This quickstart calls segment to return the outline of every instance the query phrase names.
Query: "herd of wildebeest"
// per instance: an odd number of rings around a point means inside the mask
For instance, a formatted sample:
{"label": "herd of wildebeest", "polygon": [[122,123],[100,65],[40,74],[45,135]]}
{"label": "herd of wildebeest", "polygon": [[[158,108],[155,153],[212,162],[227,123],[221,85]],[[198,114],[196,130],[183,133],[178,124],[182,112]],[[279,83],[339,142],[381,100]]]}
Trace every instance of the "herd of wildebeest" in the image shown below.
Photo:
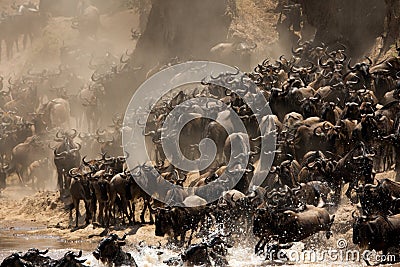
{"label": "herd of wildebeest", "polygon": [[[298,45],[290,58],[282,56],[274,62],[267,60],[257,65],[253,72],[238,77],[239,72],[207,77],[193,90],[186,89],[167,96],[156,103],[146,124],[135,117],[149,107],[138,107],[130,119],[132,124],[123,125],[121,115],[115,114],[107,131],[99,128],[90,134],[67,128],[73,112],[66,85],[61,89],[51,88],[51,82],[60,79],[73,82],[76,77],[65,68],[37,73],[31,71],[19,79],[9,79],[8,90],[2,90],[1,141],[2,156],[1,187],[5,187],[7,179],[16,173],[20,183],[31,183],[40,189],[44,182],[40,170],[46,169],[46,174],[52,173],[52,162],[56,168],[61,198],[69,196],[74,204],[69,207],[76,210],[75,226],[78,227],[79,201],[84,201],[86,210],[86,223],[95,222],[107,228],[116,224],[135,223],[135,205],[138,199],[143,198],[143,209],[140,217],[141,223],[145,223],[145,210],[149,209],[150,223],[155,223],[155,236],[171,235],[176,245],[184,245],[186,233],[190,231],[189,244],[195,231],[206,236],[213,229],[222,229],[224,233],[239,234],[253,233],[257,241],[255,253],[271,251],[270,244],[279,249],[323,231],[330,237],[335,211],[343,196],[359,206],[358,211],[353,213],[353,242],[361,248],[386,252],[398,247],[400,183],[387,179],[375,179],[376,173],[397,169],[399,165],[400,58],[397,54],[374,64],[370,57],[357,63],[347,57],[345,47],[339,44],[336,49],[305,42]],[[179,103],[193,118],[183,130],[181,144],[183,155],[194,158],[198,157],[198,142],[205,137],[215,140],[218,160],[197,175],[177,169],[166,159],[161,146],[161,134],[166,117]],[[152,152],[153,163],[160,175],[155,175],[149,161],[129,170],[125,160],[136,155],[123,154],[121,144],[122,132],[140,130]],[[218,102],[211,101],[195,106],[185,106],[185,100],[207,95],[228,105],[242,118],[247,132],[228,134],[220,124],[208,119],[199,119],[195,111],[205,110],[214,116],[230,120]],[[188,207],[175,207],[173,202],[164,204],[152,199],[137,183],[144,180],[149,183],[160,184],[165,180],[178,185],[190,186],[193,190],[164,192],[159,187],[156,193],[168,195],[175,201],[180,200]],[[277,139],[273,164],[262,186],[251,186],[251,180],[255,172],[266,172],[260,154],[272,153],[261,149],[261,142],[272,135]],[[215,188],[221,183],[229,183],[229,176],[243,170],[243,175],[233,189],[222,193],[220,199],[213,203],[206,203],[201,186],[217,181]],[[193,262],[202,263],[212,259],[198,255],[218,255],[221,265],[228,264],[220,259],[227,253],[212,252],[215,245],[224,247],[223,236],[218,236],[222,241],[206,242],[190,247]],[[273,114],[262,118],[244,102],[243,98],[257,100],[261,95],[267,99]],[[235,164],[228,163],[231,142],[236,138],[248,138],[251,148],[235,158]],[[96,99],[95,88],[101,87],[101,80],[93,77],[91,85],[78,93],[78,100]],[[86,115],[91,112],[92,106],[79,101]],[[51,98],[52,94],[60,94],[45,104],[40,99]],[[240,159],[246,153],[250,158],[248,163]],[[345,196],[341,194],[345,184],[349,184]],[[219,179],[225,171],[226,181]],[[25,255],[11,256],[22,259]],[[234,92],[226,87],[239,89]],[[117,240],[112,236],[105,240]]]}
{"label": "herd of wildebeest", "polygon": [[[300,40],[290,56],[281,56],[278,60],[267,59],[245,74],[227,72],[205,78],[196,88],[177,90],[165,96],[152,107],[139,107],[131,112],[128,125],[123,123],[123,115],[110,112],[116,101],[111,97],[117,90],[114,83],[121,73],[125,75],[140,70],[127,64],[131,59],[127,52],[119,59],[110,53],[97,58],[83,53],[78,48],[63,46],[60,52],[62,63],[58,69],[37,71],[31,69],[19,77],[0,77],[0,152],[1,156],[0,191],[12,182],[43,189],[51,183],[54,171],[61,200],[69,200],[71,226],[79,227],[79,205],[82,200],[85,206],[85,225],[92,223],[108,228],[116,225],[136,223],[135,206],[142,203],[140,222],[145,223],[146,209],[150,224],[155,224],[155,236],[172,236],[170,241],[179,246],[190,245],[194,234],[204,238],[202,242],[189,247],[179,258],[164,262],[172,265],[186,262],[227,266],[227,251],[233,236],[251,236],[256,242],[255,253],[271,255],[268,251],[284,249],[323,230],[329,239],[337,208],[343,198],[349,199],[357,208],[353,214],[353,243],[364,249],[374,250],[386,254],[398,248],[400,225],[400,162],[400,48],[396,45],[396,53],[376,63],[368,57],[356,61],[349,57],[343,44],[328,46]],[[217,157],[209,167],[199,172],[182,171],[169,163],[162,146],[162,133],[166,130],[180,138],[180,146],[184,156],[196,160],[200,155],[198,143],[206,137],[215,141]],[[77,259],[81,256],[68,252],[58,261],[44,255],[47,253],[32,249],[24,254],[16,252],[4,260],[1,266],[83,266],[84,261]],[[122,251],[123,239],[112,233],[101,242],[93,255],[104,262],[136,266],[131,255]],[[122,135],[140,132],[145,139],[152,161],[128,167],[126,160],[137,156],[122,152]],[[230,125],[232,118],[220,103],[230,107],[241,119],[247,131],[229,134],[222,125],[210,119],[201,118],[202,111]],[[192,118],[181,134],[165,128],[166,117],[178,105],[185,111],[180,115]],[[230,177],[239,172],[243,173],[238,183],[232,185],[230,190],[220,192],[220,199],[207,204],[206,195],[218,192],[220,186],[231,185]],[[165,181],[191,189],[166,191],[161,185],[152,195],[143,190],[139,184],[162,185]],[[87,57],[93,74],[90,81],[85,81],[76,71],[82,56]],[[251,145],[229,163],[233,140],[246,140]],[[265,110],[251,110],[249,101],[257,102],[262,97],[267,99],[273,115],[263,115]],[[375,174],[395,169],[396,179],[376,179]],[[21,16],[34,16],[36,7],[16,7]],[[260,186],[253,186],[252,176],[265,172],[266,179]],[[195,106],[186,104],[186,100],[201,97],[213,98]],[[272,137],[277,140],[273,150],[263,148],[262,141]],[[271,168],[261,160],[264,155],[275,154]],[[2,14],[0,27],[4,27],[10,18]],[[150,114],[146,123],[140,119],[144,112]],[[164,66],[157,65],[155,72],[171,65],[168,61]],[[203,190],[202,185],[215,184],[211,189]],[[166,196],[163,203],[156,200],[161,195]],[[187,231],[191,235],[185,244]],[[185,206],[176,206],[177,201]]]}

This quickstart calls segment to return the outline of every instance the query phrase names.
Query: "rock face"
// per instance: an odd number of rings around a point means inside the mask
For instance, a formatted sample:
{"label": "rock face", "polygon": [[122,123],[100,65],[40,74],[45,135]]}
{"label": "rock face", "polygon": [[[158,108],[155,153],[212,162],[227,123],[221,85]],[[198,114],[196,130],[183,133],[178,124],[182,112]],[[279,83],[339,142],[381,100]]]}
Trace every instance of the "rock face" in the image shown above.
{"label": "rock face", "polygon": [[225,40],[231,23],[231,18],[226,12],[230,1],[226,0],[191,0],[190,2],[186,0],[153,0],[146,28],[141,37],[138,41],[134,55],[135,65],[143,66],[146,70],[160,62],[168,61],[173,57],[177,56],[182,59],[205,59],[211,47],[220,42]]}
{"label": "rock face", "polygon": [[362,53],[374,43],[376,37],[381,36],[385,29],[385,18],[388,13],[395,12],[389,8],[389,2],[399,2],[399,0],[354,0],[350,1],[344,0],[327,0],[323,1],[317,0],[299,0],[308,21],[311,25],[317,28],[317,32],[315,38],[317,42],[324,42],[329,45],[338,41],[348,46],[353,56],[362,56],[355,53]]}
{"label": "rock face", "polygon": [[386,40],[384,49],[387,49],[389,45],[390,45],[394,42],[399,38],[400,38],[400,0],[385,0],[386,6],[385,31],[384,36]]}

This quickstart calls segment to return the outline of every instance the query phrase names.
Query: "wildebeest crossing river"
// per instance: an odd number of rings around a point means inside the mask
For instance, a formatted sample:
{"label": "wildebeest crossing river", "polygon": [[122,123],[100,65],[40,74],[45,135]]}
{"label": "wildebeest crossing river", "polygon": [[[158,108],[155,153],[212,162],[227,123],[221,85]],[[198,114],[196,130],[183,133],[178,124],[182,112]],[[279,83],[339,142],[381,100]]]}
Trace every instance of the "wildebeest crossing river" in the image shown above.
{"label": "wildebeest crossing river", "polygon": [[[95,259],[92,253],[94,246],[93,244],[84,242],[75,243],[67,242],[56,237],[46,236],[31,236],[23,234],[23,229],[18,230],[14,230],[13,236],[9,236],[10,230],[0,230],[0,261],[15,251],[27,251],[30,247],[35,247],[41,250],[50,249],[46,255],[54,259],[61,258],[67,251],[76,251],[83,250],[81,259],[86,259],[85,264],[89,266],[106,266]],[[251,267],[277,265],[282,266],[291,266],[294,264],[297,266],[358,266],[362,263],[356,261],[317,261],[309,256],[305,256],[305,261],[299,262],[284,263],[279,261],[271,262],[266,261],[261,257],[254,255],[253,249],[247,246],[242,247],[236,247],[229,249],[229,253],[228,260],[231,267]],[[173,249],[142,247],[138,246],[134,248],[127,246],[125,250],[131,253],[135,259],[137,264],[142,267],[153,266],[166,266],[163,262],[179,255],[179,250]],[[293,249],[297,251],[300,258],[303,243],[298,243]]]}

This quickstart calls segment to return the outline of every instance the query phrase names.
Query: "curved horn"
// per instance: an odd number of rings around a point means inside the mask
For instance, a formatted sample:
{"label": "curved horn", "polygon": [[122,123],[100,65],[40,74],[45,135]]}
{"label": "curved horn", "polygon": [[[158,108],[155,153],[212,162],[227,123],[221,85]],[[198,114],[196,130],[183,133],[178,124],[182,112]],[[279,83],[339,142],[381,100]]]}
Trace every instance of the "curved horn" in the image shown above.
{"label": "curved horn", "polygon": [[369,64],[370,67],[373,63],[373,61],[371,60],[372,59],[368,57],[368,56],[364,57],[368,60]]}
{"label": "curved horn", "polygon": [[296,56],[299,56],[301,52],[303,49],[302,47],[298,48],[295,50],[294,49],[292,46],[292,54]]}
{"label": "curved horn", "polygon": [[57,138],[63,138],[63,136],[59,136],[60,132],[62,134],[60,130],[58,132],[57,130],[56,137]]}
{"label": "curved horn", "polygon": [[82,159],[82,163],[86,166],[90,166],[89,162],[86,162],[85,160],[87,156],[85,155]]}
{"label": "curved horn", "polygon": [[105,135],[106,131],[107,130],[103,130],[97,129],[96,134],[98,136],[100,136]]}
{"label": "curved horn", "polygon": [[122,241],[126,239],[127,235],[128,234],[124,233],[124,236],[121,238],[118,237],[118,240]]}
{"label": "curved horn", "polygon": [[8,80],[9,85],[10,85],[14,86],[15,84],[11,82],[12,78],[11,75]]}
{"label": "curved horn", "polygon": [[73,153],[80,150],[81,148],[81,144],[77,143],[77,145],[76,143],[77,147],[70,150],[70,153]]}
{"label": "curved horn", "polygon": [[323,137],[326,135],[322,132],[323,133],[317,133],[317,130],[322,128],[320,127],[320,125],[319,127],[317,127],[314,129],[313,134],[319,137]]}
{"label": "curved horn", "polygon": [[299,71],[293,64],[290,69],[290,71],[294,73],[298,73]]}
{"label": "curved horn", "polygon": [[323,54],[318,60],[318,64],[321,68],[325,68],[329,67],[328,63],[323,64],[325,63],[322,62]]}
{"label": "curved horn", "polygon": [[237,72],[233,73],[227,72],[226,75],[230,75],[235,76],[239,74],[240,73],[240,69],[236,66],[234,67],[236,71]]}
{"label": "curved horn", "polygon": [[90,60],[89,61],[89,66],[88,64],[89,69],[96,70],[97,68],[97,66],[92,63],[94,56],[92,53]]}
{"label": "curved horn", "polygon": [[356,70],[355,66],[352,67],[351,64],[351,59],[350,57],[348,64],[347,65],[348,69],[350,69],[352,71]]}
{"label": "curved horn", "polygon": [[47,254],[49,250],[47,249],[43,251],[39,251],[39,254],[43,255]]}
{"label": "curved horn", "polygon": [[353,219],[357,219],[359,218],[355,216],[355,211],[356,213],[355,209],[352,213],[352,217]]}
{"label": "curved horn", "polygon": [[353,156],[353,160],[358,160],[364,158],[364,155],[359,155],[361,156]]}
{"label": "curved horn", "polygon": [[310,73],[314,68],[315,66],[313,62],[309,61],[308,62],[310,63],[310,67],[307,67],[307,69]]}
{"label": "curved horn", "polygon": [[73,140],[77,135],[77,130],[75,129],[71,129],[73,132],[73,134],[69,136],[72,138]]}
{"label": "curved horn", "polygon": [[126,62],[127,64],[129,60],[129,56],[125,61],[124,59],[124,55],[128,55],[128,51],[127,49],[125,53],[121,55],[120,59],[120,63],[125,64]]}
{"label": "curved horn", "polygon": [[71,177],[75,177],[79,175],[79,174],[73,171],[78,170],[75,168],[71,168],[68,172],[69,176]]}
{"label": "curved horn", "polygon": [[93,72],[92,76],[91,74],[91,79],[93,82],[97,82],[101,79],[101,75],[100,74],[97,78],[96,76],[95,78],[96,72]]}
{"label": "curved horn", "polygon": [[333,126],[329,125],[329,122],[325,122],[323,125],[323,127],[325,130],[329,130],[333,128],[331,127]]}

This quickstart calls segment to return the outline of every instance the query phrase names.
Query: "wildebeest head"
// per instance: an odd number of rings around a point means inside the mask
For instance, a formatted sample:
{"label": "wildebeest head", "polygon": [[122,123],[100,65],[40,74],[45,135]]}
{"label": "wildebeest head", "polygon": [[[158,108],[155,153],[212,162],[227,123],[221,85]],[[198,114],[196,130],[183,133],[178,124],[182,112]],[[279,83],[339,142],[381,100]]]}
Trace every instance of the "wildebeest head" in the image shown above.
{"label": "wildebeest head", "polygon": [[293,160],[287,160],[282,162],[278,168],[279,172],[279,176],[283,184],[293,187],[295,184],[296,178],[300,170],[300,166],[297,161],[292,159]]}
{"label": "wildebeest head", "polygon": [[81,145],[79,144],[75,144],[73,140],[77,135],[77,131],[73,128],[72,133],[67,132],[61,133],[62,132],[57,132],[56,137],[54,140],[58,142],[62,142],[59,145],[54,151],[55,158],[60,158],[58,159],[64,158],[68,156],[75,156],[76,153],[79,153],[80,148],[81,150]]}
{"label": "wildebeest head", "polygon": [[368,63],[363,62],[355,64],[354,66],[351,66],[351,59],[349,60],[348,65],[348,69],[352,71],[353,72],[359,72],[366,82],[368,80],[371,78],[371,75],[369,71],[371,65],[373,64],[372,60],[368,57],[365,58],[368,60]]}
{"label": "wildebeest head", "polygon": [[101,261],[110,263],[115,262],[122,252],[122,251],[121,247],[125,245],[125,241],[126,235],[125,235],[121,238],[117,237],[119,236],[115,234],[110,234],[108,237],[102,240],[96,249],[93,253],[93,255],[96,259]]}
{"label": "wildebeest head", "polygon": [[378,214],[383,215],[387,215],[390,211],[392,200],[390,193],[386,188],[382,187],[378,180],[378,185],[368,184],[364,186],[359,186],[356,190],[359,197],[361,206],[364,214],[368,216]]}
{"label": "wildebeest head", "polygon": [[110,187],[109,181],[106,180],[106,179],[100,178],[102,179],[97,180],[97,183],[99,187],[101,195],[101,200],[104,201],[108,201],[109,199],[108,192],[110,191],[109,187]]}
{"label": "wildebeest head", "polygon": [[373,219],[366,216],[355,216],[355,210],[352,214],[352,216],[355,220],[353,224],[353,243],[357,245],[362,249],[364,249],[368,248],[368,246],[370,238],[374,236],[375,232],[372,226],[370,221]]}
{"label": "wildebeest head", "polygon": [[155,235],[158,236],[164,236],[165,234],[169,234],[172,230],[172,220],[171,218],[173,209],[167,208],[159,208],[156,210],[155,219]]}
{"label": "wildebeest head", "polygon": [[314,117],[314,116],[318,116],[319,105],[320,101],[320,97],[311,97],[301,100],[301,106],[302,112],[305,118]]}
{"label": "wildebeest head", "polygon": [[81,251],[77,254],[72,253],[74,252],[69,251],[59,260],[58,261],[57,266],[62,267],[80,267],[85,265],[81,265],[87,260],[85,259],[80,259],[82,260],[75,259],[82,256],[82,251]]}
{"label": "wildebeest head", "polygon": [[31,248],[21,257],[22,259],[35,265],[46,265],[44,264],[51,260],[51,258],[43,255],[47,254],[48,250],[42,251],[37,250],[39,249]]}
{"label": "wildebeest head", "polygon": [[208,264],[209,262],[207,250],[207,245],[203,243],[199,244],[196,244],[192,245],[181,254],[181,258],[183,262],[187,262],[198,265]]}
{"label": "wildebeest head", "polygon": [[254,235],[259,237],[264,235],[264,234],[269,232],[272,227],[274,211],[267,206],[269,205],[264,204],[256,209],[253,221],[253,233]]}
{"label": "wildebeest head", "polygon": [[343,119],[348,118],[346,119],[357,120],[360,118],[360,108],[359,110],[360,105],[358,103],[354,102],[347,102],[345,105],[345,109],[343,110],[342,117]]}
{"label": "wildebeest head", "polygon": [[335,114],[336,104],[333,102],[324,102],[321,108],[321,117],[324,121],[328,121],[332,123],[335,123],[336,121]]}

